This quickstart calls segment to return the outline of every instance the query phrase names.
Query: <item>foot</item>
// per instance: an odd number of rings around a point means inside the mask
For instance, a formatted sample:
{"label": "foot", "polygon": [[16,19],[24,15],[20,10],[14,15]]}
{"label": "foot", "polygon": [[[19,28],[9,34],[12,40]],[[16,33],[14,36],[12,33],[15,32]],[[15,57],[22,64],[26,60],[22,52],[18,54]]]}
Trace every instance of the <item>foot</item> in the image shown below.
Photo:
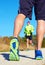
{"label": "foot", "polygon": [[35,59],[38,60],[42,60],[43,59],[42,52],[39,50],[35,50]]}
{"label": "foot", "polygon": [[9,60],[14,61],[18,61],[19,59],[19,42],[17,38],[13,39],[12,39],[10,43],[10,51]]}

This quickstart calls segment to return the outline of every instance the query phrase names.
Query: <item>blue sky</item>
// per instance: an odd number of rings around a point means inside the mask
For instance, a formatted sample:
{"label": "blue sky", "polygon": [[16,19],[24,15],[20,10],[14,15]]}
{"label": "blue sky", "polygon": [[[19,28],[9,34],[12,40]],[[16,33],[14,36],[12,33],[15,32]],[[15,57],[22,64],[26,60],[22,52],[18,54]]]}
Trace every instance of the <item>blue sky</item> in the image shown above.
{"label": "blue sky", "polygon": [[[12,36],[13,35],[14,25],[14,21],[18,13],[17,10],[18,12],[19,6],[19,0],[0,0],[0,36]],[[36,23],[34,13],[33,11],[32,20],[30,21],[33,26],[34,26],[34,30],[33,34],[36,34],[36,30],[37,22]],[[26,18],[24,24],[24,25],[19,35],[22,37],[24,36],[24,29],[26,25],[28,20],[30,19]]]}

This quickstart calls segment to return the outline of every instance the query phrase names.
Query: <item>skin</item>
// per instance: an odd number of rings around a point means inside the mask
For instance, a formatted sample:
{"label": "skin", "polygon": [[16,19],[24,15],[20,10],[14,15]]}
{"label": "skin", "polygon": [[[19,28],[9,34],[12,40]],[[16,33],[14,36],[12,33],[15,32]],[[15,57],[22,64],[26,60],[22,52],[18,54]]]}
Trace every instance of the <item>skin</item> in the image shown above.
{"label": "skin", "polygon": [[[38,20],[37,23],[37,44],[36,49],[39,50],[41,49],[43,38],[45,31],[45,24],[44,20]],[[14,37],[17,37],[18,39],[18,36],[23,26],[25,18],[26,18],[26,16],[22,14],[19,14],[16,18],[14,25]]]}
{"label": "skin", "polygon": [[29,49],[29,39],[27,39],[27,49]]}
{"label": "skin", "polygon": [[23,26],[26,15],[25,17],[23,14],[19,14],[16,18],[15,22],[14,23],[14,35],[12,36],[17,37],[18,37],[19,34]]}
{"label": "skin", "polygon": [[37,47],[36,47],[39,51],[41,48],[43,39],[45,28],[45,24],[44,20],[38,20],[37,25]]}
{"label": "skin", "polygon": [[30,44],[32,44],[32,40],[29,40]]}
{"label": "skin", "polygon": [[29,49],[29,44],[32,44],[32,40],[27,39],[27,49]]}

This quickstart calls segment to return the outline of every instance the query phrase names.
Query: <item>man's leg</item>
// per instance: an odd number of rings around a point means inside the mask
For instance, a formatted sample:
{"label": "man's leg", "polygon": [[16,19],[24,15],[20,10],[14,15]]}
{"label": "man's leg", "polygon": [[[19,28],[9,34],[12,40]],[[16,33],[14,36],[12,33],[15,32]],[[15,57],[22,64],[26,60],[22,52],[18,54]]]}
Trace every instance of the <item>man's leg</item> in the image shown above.
{"label": "man's leg", "polygon": [[30,44],[32,44],[32,40],[30,40]]}
{"label": "man's leg", "polygon": [[18,37],[19,34],[21,30],[24,23],[25,15],[21,14],[19,14],[16,19],[14,25],[14,37]]}
{"label": "man's leg", "polygon": [[45,24],[44,20],[38,20],[37,27],[37,50],[40,50],[41,48],[44,35],[44,31],[45,27],[44,24]]}
{"label": "man's leg", "polygon": [[35,53],[36,53],[35,56],[36,54],[36,59],[42,59],[42,54],[40,50],[41,50],[42,43],[44,34],[44,28],[45,28],[44,24],[44,20],[38,20],[37,27],[37,45]]}
{"label": "man's leg", "polygon": [[29,38],[30,40],[30,44],[33,46],[34,45],[32,39],[32,34]]}
{"label": "man's leg", "polygon": [[10,45],[10,52],[9,59],[15,61],[13,60],[18,61],[19,59],[19,45],[18,36],[21,30],[24,23],[25,15],[21,14],[19,14],[16,18],[14,26],[14,39],[11,40]]}
{"label": "man's leg", "polygon": [[32,40],[30,40],[30,44],[33,46],[34,45]]}
{"label": "man's leg", "polygon": [[27,37],[27,44],[26,42],[27,46],[27,49],[29,49],[29,39]]}

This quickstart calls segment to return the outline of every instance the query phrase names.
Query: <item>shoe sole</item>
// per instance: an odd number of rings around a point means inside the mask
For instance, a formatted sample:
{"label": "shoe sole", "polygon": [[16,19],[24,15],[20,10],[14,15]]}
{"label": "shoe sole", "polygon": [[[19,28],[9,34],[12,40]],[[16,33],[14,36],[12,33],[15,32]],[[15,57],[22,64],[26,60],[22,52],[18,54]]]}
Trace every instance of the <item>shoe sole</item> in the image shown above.
{"label": "shoe sole", "polygon": [[39,56],[35,58],[37,59],[35,60],[42,60],[43,58]]}
{"label": "shoe sole", "polygon": [[[9,59],[10,61],[19,61],[19,54],[18,53],[19,53],[17,49],[19,48],[19,43],[15,39],[11,40],[11,42],[10,42],[10,54],[9,54]],[[14,47],[13,47],[13,42],[14,42]],[[16,43],[15,42],[16,42]],[[15,48],[14,48],[15,47]]]}

